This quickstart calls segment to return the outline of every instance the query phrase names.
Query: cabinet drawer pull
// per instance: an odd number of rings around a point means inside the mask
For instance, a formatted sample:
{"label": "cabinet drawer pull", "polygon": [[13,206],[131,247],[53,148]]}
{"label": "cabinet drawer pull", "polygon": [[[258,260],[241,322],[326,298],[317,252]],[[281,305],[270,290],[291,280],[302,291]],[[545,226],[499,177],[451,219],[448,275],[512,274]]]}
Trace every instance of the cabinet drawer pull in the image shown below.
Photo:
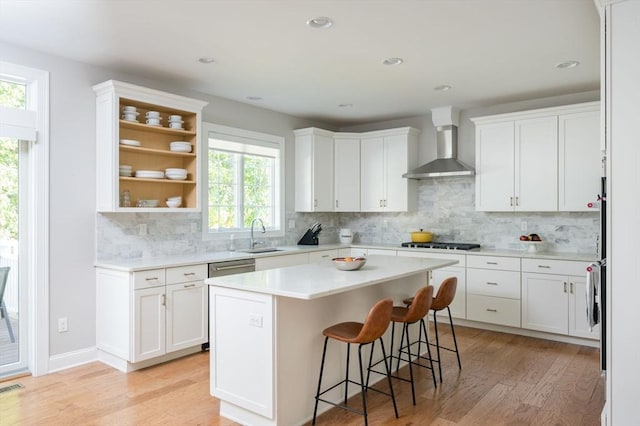
{"label": "cabinet drawer pull", "polygon": [[518,206],[519,206],[519,197],[515,197],[515,205]]}
{"label": "cabinet drawer pull", "polygon": [[567,293],[567,284],[566,282],[562,283],[564,284],[564,293]]}
{"label": "cabinet drawer pull", "polygon": [[487,285],[492,285],[496,286],[499,284],[496,282],[486,282]]}
{"label": "cabinet drawer pull", "polygon": [[161,300],[161,304],[162,306],[166,306],[166,296],[167,295],[163,294]]}
{"label": "cabinet drawer pull", "polygon": [[491,265],[498,265],[498,262],[491,262],[487,261],[486,264]]}
{"label": "cabinet drawer pull", "polygon": [[320,257],[324,258],[328,258],[330,256],[328,255],[323,255]]}
{"label": "cabinet drawer pull", "polygon": [[572,282],[570,282],[570,293],[573,294],[574,292],[574,283]]}
{"label": "cabinet drawer pull", "polygon": [[487,308],[486,307],[486,311],[491,312],[496,312],[496,313],[498,312],[497,309]]}
{"label": "cabinet drawer pull", "polygon": [[510,197],[510,206],[513,207],[513,197]]}
{"label": "cabinet drawer pull", "polygon": [[551,269],[551,266],[547,265],[538,265],[538,269],[539,268]]}
{"label": "cabinet drawer pull", "polygon": [[159,279],[156,277],[148,277],[150,278],[145,278],[146,281],[154,281]]}
{"label": "cabinet drawer pull", "polygon": [[195,287],[197,285],[195,284],[185,284],[184,287],[185,288]]}
{"label": "cabinet drawer pull", "polygon": [[339,206],[339,201],[337,200],[335,200],[335,207],[338,208]]}
{"label": "cabinet drawer pull", "polygon": [[193,272],[188,272],[190,273],[185,273],[182,275],[187,276],[193,276],[197,275]]}

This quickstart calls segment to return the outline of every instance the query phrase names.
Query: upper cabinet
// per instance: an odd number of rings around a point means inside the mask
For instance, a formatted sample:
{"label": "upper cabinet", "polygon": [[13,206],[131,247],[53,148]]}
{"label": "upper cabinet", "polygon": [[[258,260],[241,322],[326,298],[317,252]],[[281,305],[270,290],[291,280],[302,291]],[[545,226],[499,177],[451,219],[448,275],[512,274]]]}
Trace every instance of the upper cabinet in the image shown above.
{"label": "upper cabinet", "polygon": [[417,165],[417,138],[419,133],[417,129],[407,127],[396,129],[359,133],[332,132],[315,128],[295,130],[295,207],[297,212],[331,211],[342,212],[373,211],[409,211],[414,209],[417,203],[417,181],[403,178],[402,175]]}
{"label": "upper cabinet", "polygon": [[333,133],[317,128],[294,130],[295,136],[295,210],[299,212],[333,211],[334,207],[334,148]]}
{"label": "upper cabinet", "polygon": [[360,180],[361,170],[360,165],[361,142],[358,136],[350,137],[346,136],[336,136],[334,140],[334,196],[335,198],[334,211],[339,212],[356,212],[360,211],[360,197],[361,187]]}
{"label": "upper cabinet", "polygon": [[[97,190],[96,198],[98,212],[151,211],[199,211],[200,142],[201,111],[208,103],[184,97],[113,80],[109,80],[93,87],[96,94]],[[182,197],[178,208],[167,208],[166,200],[172,197]],[[160,119],[146,121],[148,112]],[[167,175],[167,169],[182,169]],[[124,115],[125,106],[129,112],[128,116]],[[184,142],[172,146],[171,142]]]}
{"label": "upper cabinet", "polygon": [[386,131],[372,132],[362,135],[361,144],[361,212],[399,212],[415,210],[417,201],[417,185],[415,180],[402,178],[403,174],[417,166],[417,139],[419,132],[411,127]]}
{"label": "upper cabinet", "polygon": [[480,211],[588,211],[588,203],[594,200],[598,194],[601,169],[599,142],[599,102],[580,104],[471,119],[476,125],[476,209]]}

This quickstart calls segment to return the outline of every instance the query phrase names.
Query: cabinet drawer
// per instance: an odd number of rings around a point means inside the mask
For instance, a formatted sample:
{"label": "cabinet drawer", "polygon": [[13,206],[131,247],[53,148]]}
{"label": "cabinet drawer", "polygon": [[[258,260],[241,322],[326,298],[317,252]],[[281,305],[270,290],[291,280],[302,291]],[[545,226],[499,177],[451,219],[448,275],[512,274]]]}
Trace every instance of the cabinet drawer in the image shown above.
{"label": "cabinet drawer", "polygon": [[330,260],[338,256],[338,250],[323,250],[321,251],[309,252],[309,263],[315,263]]}
{"label": "cabinet drawer", "polygon": [[208,274],[208,264],[199,264],[197,265],[193,265],[178,267],[166,268],[166,280],[167,284],[174,284],[184,282],[205,280]]}
{"label": "cabinet drawer", "polygon": [[520,300],[469,294],[467,297],[467,319],[471,320],[484,322],[516,327],[520,327]]}
{"label": "cabinet drawer", "polygon": [[479,256],[469,255],[467,261],[467,266],[471,268],[493,269],[513,271],[520,271],[520,258],[489,256]]}
{"label": "cabinet drawer", "polygon": [[165,285],[165,269],[163,268],[161,269],[157,269],[141,271],[133,273],[134,285],[135,290],[156,287]]}
{"label": "cabinet drawer", "polygon": [[500,271],[469,268],[467,272],[467,278],[468,292],[471,294],[501,297],[515,299],[520,299],[520,273],[512,271]]}
{"label": "cabinet drawer", "polygon": [[551,274],[563,275],[584,276],[586,275],[586,269],[589,264],[588,262],[553,260],[545,259],[523,258],[522,261],[522,271],[527,272]]}
{"label": "cabinet drawer", "polygon": [[395,250],[379,249],[367,249],[367,254],[370,255],[381,255],[396,256],[397,254]]}
{"label": "cabinet drawer", "polygon": [[451,266],[460,267],[465,267],[466,263],[466,256],[458,254],[438,253],[430,252],[406,251],[400,250],[396,252],[398,256],[411,257],[427,258],[440,259],[449,259],[458,261],[458,263]]}

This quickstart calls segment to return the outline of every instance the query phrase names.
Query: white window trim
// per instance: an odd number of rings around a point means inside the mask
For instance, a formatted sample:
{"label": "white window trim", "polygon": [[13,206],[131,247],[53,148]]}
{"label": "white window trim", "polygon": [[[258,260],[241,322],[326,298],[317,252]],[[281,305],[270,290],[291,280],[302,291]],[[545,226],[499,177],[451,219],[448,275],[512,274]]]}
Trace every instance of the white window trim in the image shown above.
{"label": "white window trim", "polygon": [[28,259],[26,296],[28,300],[28,314],[29,333],[27,334],[29,350],[28,368],[34,377],[49,373],[49,201],[49,72],[0,61],[0,76],[14,76],[13,81],[20,81],[31,87],[26,93],[29,98],[28,105],[35,105],[37,114],[35,131],[36,139],[31,148],[33,161],[29,166],[29,181],[31,185],[29,199],[25,201],[29,205],[28,216],[28,228],[32,231],[27,235]]}
{"label": "white window trim", "polygon": [[208,160],[208,138],[209,132],[213,132],[221,134],[256,140],[260,140],[278,144],[280,148],[279,193],[279,217],[274,219],[279,221],[279,230],[269,230],[264,234],[256,230],[255,234],[256,238],[269,237],[284,237],[285,213],[285,172],[286,168],[285,161],[286,156],[285,147],[285,137],[278,136],[220,125],[202,121],[202,148],[200,152],[203,152],[201,165],[203,180],[201,196],[202,204],[202,232],[204,240],[229,240],[231,233],[236,238],[249,238],[250,234],[250,230],[236,230],[225,232],[220,232],[210,233],[208,229]]}

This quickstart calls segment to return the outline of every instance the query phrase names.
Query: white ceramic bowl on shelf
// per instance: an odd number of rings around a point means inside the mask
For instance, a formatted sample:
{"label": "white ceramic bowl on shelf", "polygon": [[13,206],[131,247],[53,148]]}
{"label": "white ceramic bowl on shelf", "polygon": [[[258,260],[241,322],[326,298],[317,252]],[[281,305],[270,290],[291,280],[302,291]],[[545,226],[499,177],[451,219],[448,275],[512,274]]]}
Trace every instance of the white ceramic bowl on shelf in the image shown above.
{"label": "white ceramic bowl on shelf", "polygon": [[170,150],[176,152],[190,152],[192,151],[192,147],[191,143],[182,141],[176,141],[170,143]]}
{"label": "white ceramic bowl on shelf", "polygon": [[126,139],[120,139],[120,144],[129,146],[133,146],[137,147],[141,146],[141,142],[136,140]]}
{"label": "white ceramic bowl on shelf", "polygon": [[179,208],[182,202],[181,200],[169,200],[169,198],[166,202],[166,205],[170,208]]}
{"label": "white ceramic bowl on shelf", "polygon": [[164,178],[164,172],[160,171],[144,170],[139,170],[135,172],[135,177],[139,178],[161,179]]}

